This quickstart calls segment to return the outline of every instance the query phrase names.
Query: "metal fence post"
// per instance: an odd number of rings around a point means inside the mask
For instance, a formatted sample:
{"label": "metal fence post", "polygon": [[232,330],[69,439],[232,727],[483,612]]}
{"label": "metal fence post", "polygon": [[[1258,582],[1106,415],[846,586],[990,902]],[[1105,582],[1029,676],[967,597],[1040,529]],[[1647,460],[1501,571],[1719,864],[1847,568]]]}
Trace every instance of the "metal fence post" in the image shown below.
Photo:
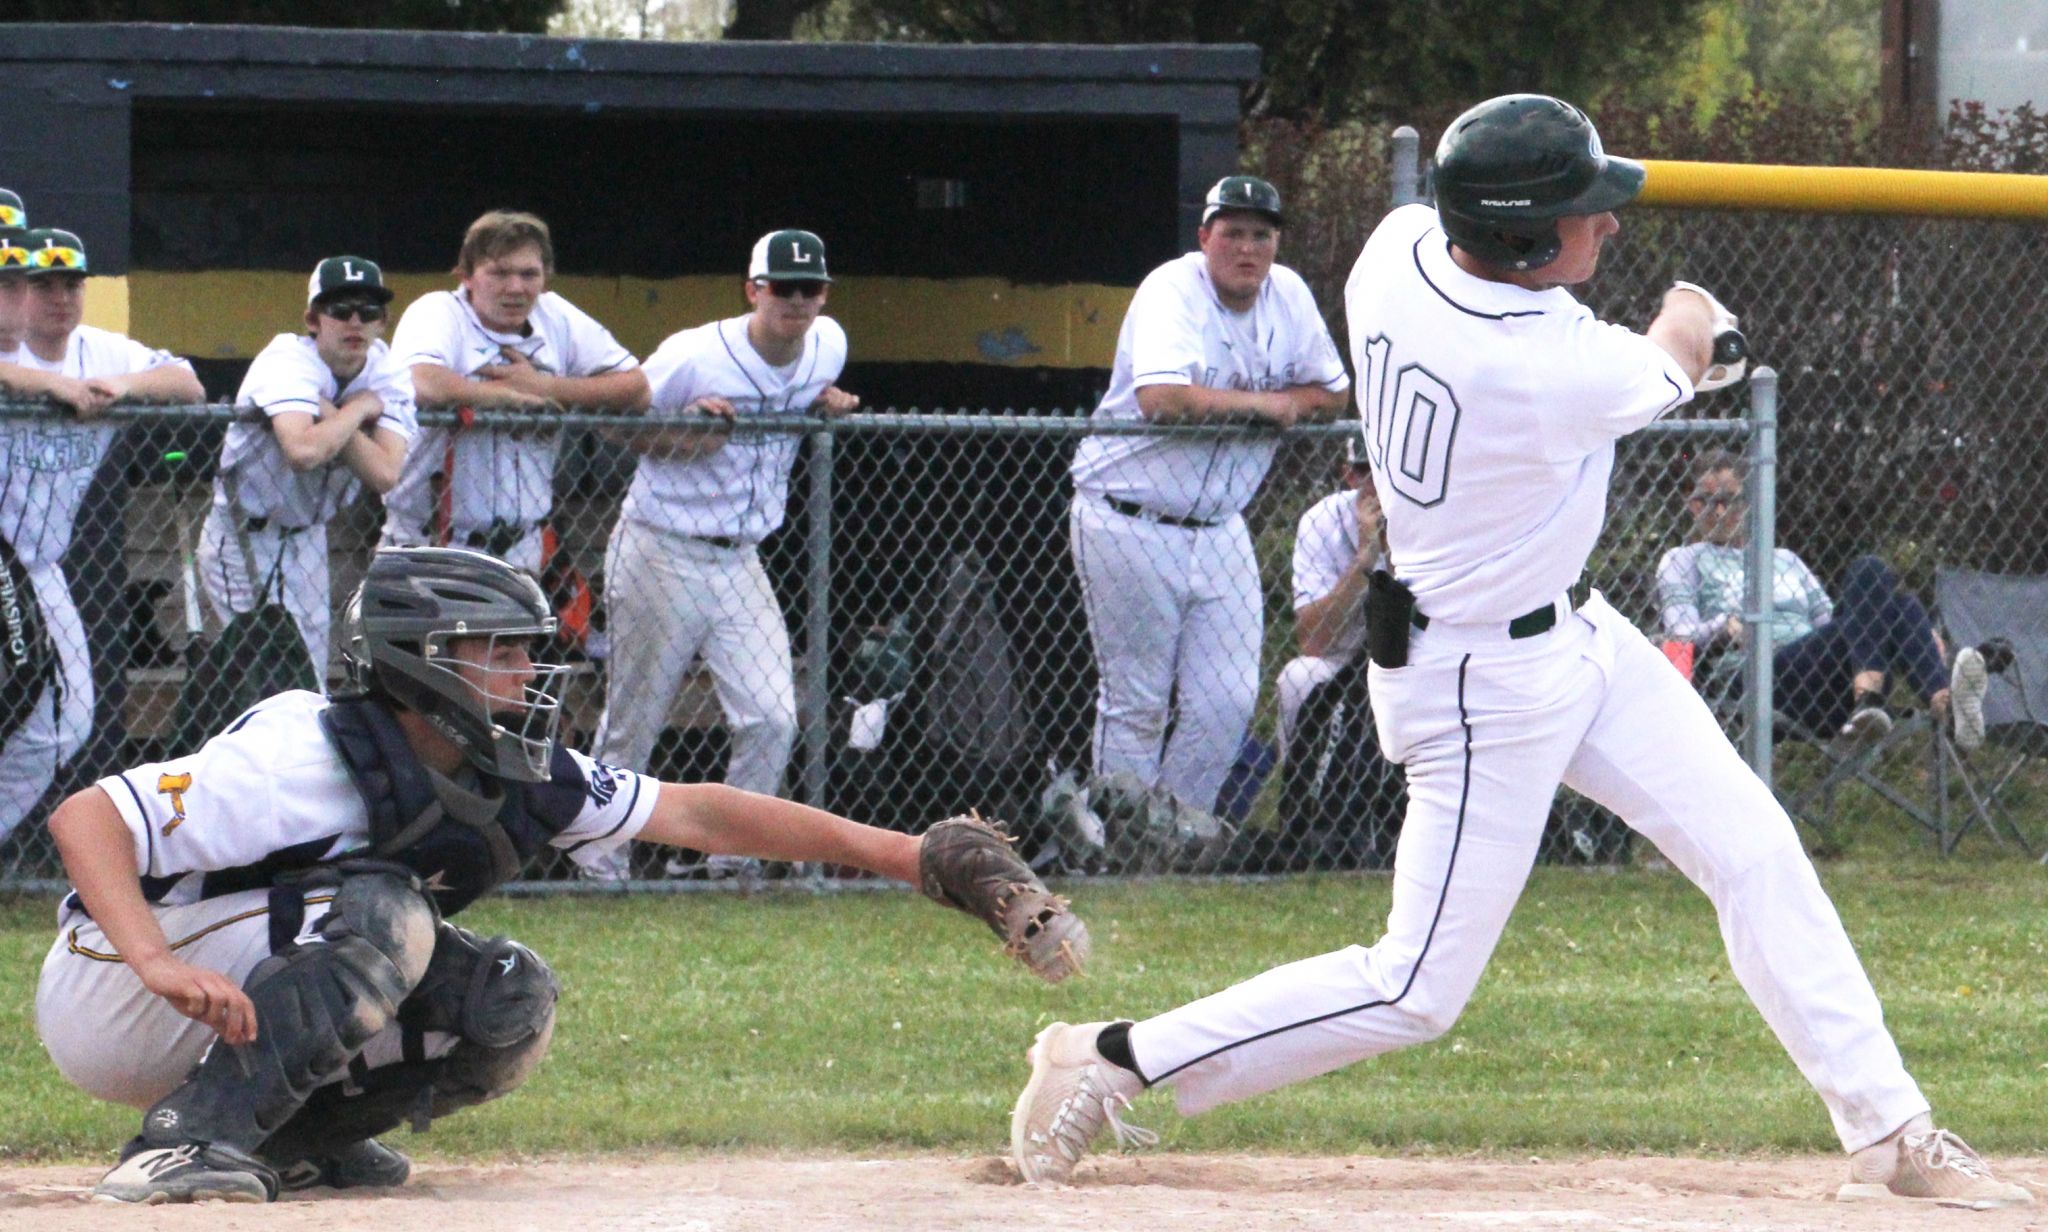
{"label": "metal fence post", "polygon": [[806,800],[814,807],[826,807],[829,744],[827,674],[829,660],[832,507],[832,484],[835,461],[834,435],[828,426],[811,432],[807,500],[808,517],[805,631],[805,677],[799,719],[804,741],[802,780]]}
{"label": "metal fence post", "polygon": [[1750,390],[1747,494],[1749,509],[1748,544],[1746,565],[1744,693],[1747,725],[1747,756],[1752,768],[1768,789],[1772,786],[1773,701],[1773,631],[1771,621],[1774,606],[1778,381],[1775,370],[1761,366],[1750,377]]}
{"label": "metal fence post", "polygon": [[1391,206],[1396,207],[1422,201],[1419,157],[1419,134],[1413,126],[1403,125],[1392,131],[1391,138]]}

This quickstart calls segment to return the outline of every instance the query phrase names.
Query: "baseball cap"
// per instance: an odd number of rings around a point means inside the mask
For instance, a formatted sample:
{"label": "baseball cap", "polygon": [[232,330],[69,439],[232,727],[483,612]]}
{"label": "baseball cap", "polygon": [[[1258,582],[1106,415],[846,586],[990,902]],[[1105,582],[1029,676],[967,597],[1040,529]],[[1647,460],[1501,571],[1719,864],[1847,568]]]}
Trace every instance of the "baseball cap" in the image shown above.
{"label": "baseball cap", "polygon": [[763,235],[752,248],[748,280],[832,282],[826,267],[825,247],[821,238],[809,231],[798,229],[782,229]]}
{"label": "baseball cap", "polygon": [[1238,175],[1222,178],[1210,189],[1205,199],[1201,223],[1206,224],[1219,213],[1235,210],[1248,211],[1266,215],[1276,227],[1284,225],[1281,200],[1278,190],[1268,181],[1252,176]]}
{"label": "baseball cap", "polygon": [[33,228],[24,235],[24,245],[28,251],[27,275],[33,278],[41,275],[71,273],[84,274],[89,272],[85,247],[77,234],[57,228]]}
{"label": "baseball cap", "polygon": [[0,227],[23,229],[29,227],[25,207],[20,196],[11,190],[0,189]]}
{"label": "baseball cap", "polygon": [[0,227],[0,275],[21,275],[26,273],[29,257],[26,245],[28,232],[24,227]]}
{"label": "baseball cap", "polygon": [[359,295],[379,303],[388,303],[395,294],[384,285],[380,267],[374,262],[362,257],[343,255],[323,259],[316,266],[309,279],[307,290],[307,303],[309,307],[325,299],[347,294]]}

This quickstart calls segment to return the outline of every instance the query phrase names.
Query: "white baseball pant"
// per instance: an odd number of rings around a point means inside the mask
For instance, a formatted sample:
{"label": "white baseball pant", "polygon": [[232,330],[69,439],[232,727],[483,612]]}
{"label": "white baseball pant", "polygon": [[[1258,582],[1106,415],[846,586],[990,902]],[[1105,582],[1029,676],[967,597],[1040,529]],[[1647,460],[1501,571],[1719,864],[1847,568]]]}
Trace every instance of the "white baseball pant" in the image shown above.
{"label": "white baseball pant", "polygon": [[[213,505],[203,525],[197,555],[198,572],[210,612],[222,626],[238,614],[254,610],[262,601],[273,599],[283,604],[300,632],[318,680],[326,680],[331,639],[330,577],[326,526],[287,531],[272,524],[237,535],[227,510]],[[254,561],[245,560],[241,545],[245,536]]]}
{"label": "white baseball pant", "polygon": [[780,795],[797,732],[790,642],[782,611],[754,547],[725,548],[621,519],[608,544],[604,585],[611,652],[607,669],[606,707],[594,742],[599,759],[644,773],[687,671],[700,656],[712,676],[732,743],[725,783],[750,791]]}
{"label": "white baseball pant", "polygon": [[1406,763],[1410,804],[1397,850],[1392,908],[1381,940],[1289,964],[1135,1026],[1129,1038],[1142,1073],[1173,1085],[1182,1111],[1192,1114],[1437,1037],[1452,1026],[1472,993],[1533,864],[1553,795],[1560,780],[1618,813],[1707,894],[1716,909],[1732,970],[1796,1064],[1822,1097],[1845,1149],[1860,1150],[1929,1108],[1886,1029],[1877,997],[1783,809],[1737,755],[1703,701],[1644,637],[1597,595],[1549,634],[1510,642],[1503,626],[1432,626],[1416,633],[1408,667],[1369,670],[1381,743],[1391,759]]}
{"label": "white baseball pant", "polygon": [[0,839],[4,837],[29,816],[53,784],[58,773],[84,745],[91,732],[96,695],[85,631],[61,567],[54,561],[31,566],[26,570],[58,660],[57,688],[45,687],[27,718],[0,749]]}
{"label": "white baseball pant", "polygon": [[1276,738],[1280,760],[1285,760],[1296,722],[1310,694],[1320,685],[1333,678],[1348,663],[1347,659],[1310,656],[1299,656],[1284,665],[1276,680]]}
{"label": "white baseball pant", "polygon": [[[217,1037],[209,1027],[184,1016],[146,988],[122,960],[99,926],[81,911],[66,909],[60,914],[58,935],[44,961],[36,997],[37,1030],[53,1062],[68,1081],[94,1097],[145,1110],[181,1084]],[[180,959],[225,974],[240,987],[257,964],[270,955],[268,889],[238,892],[187,905],[155,909],[158,922]],[[364,1064],[374,1069],[403,1060],[403,1029],[395,1024],[371,1039],[361,1054]],[[305,893],[306,913],[298,940],[305,941],[328,912],[333,889],[314,889]],[[425,1057],[445,1056],[459,1039],[450,1033],[427,1032],[424,1041]]]}
{"label": "white baseball pant", "polygon": [[1177,527],[1119,513],[1085,492],[1076,496],[1071,513],[1071,538],[1099,676],[1094,758],[1096,774],[1132,771],[1147,785],[1163,785],[1186,805],[1213,811],[1222,784],[1235,761],[1258,695],[1263,615],[1257,566],[1249,534],[1241,515],[1212,528]]}

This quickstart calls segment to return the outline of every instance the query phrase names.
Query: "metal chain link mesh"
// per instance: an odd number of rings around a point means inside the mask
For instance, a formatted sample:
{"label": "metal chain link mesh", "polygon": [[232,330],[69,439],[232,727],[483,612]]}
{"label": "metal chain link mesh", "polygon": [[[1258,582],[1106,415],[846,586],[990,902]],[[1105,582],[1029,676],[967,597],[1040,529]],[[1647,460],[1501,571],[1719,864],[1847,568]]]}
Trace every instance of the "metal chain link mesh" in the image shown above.
{"label": "metal chain link mesh", "polygon": [[[766,626],[720,644],[649,648],[612,571],[637,549],[614,534],[636,456],[584,417],[564,416],[547,576],[579,668],[568,699],[569,740],[601,754],[635,743],[603,726],[608,685],[654,708],[649,751],[618,760],[673,780],[744,775],[864,821],[909,831],[968,808],[1011,821],[1026,856],[1051,873],[1256,872],[1385,866],[1402,801],[1398,772],[1378,759],[1362,697],[1341,673],[1317,694],[1302,687],[1291,562],[1301,515],[1345,486],[1345,425],[1290,430],[1245,520],[1258,575],[1257,696],[1242,740],[1226,731],[1203,767],[1214,796],[1177,800],[1090,777],[1096,761],[1100,645],[1074,555],[1069,465],[1089,409],[878,413],[804,425],[786,525],[758,553],[790,646],[786,677]],[[2021,225],[1635,211],[1586,298],[1603,318],[1643,326],[1659,288],[1678,276],[1709,286],[1740,316],[1756,358],[1782,373],[1772,627],[1781,795],[1806,819],[1826,824],[1831,790],[1861,774],[1901,800],[1946,843],[1971,822],[2020,847],[2039,843],[2040,749],[2048,574],[2048,438],[2031,422],[2048,341],[2029,327],[2048,276],[2048,240]],[[257,592],[328,618],[361,576],[381,520],[374,499],[349,506],[317,537],[246,525],[255,587],[223,585],[225,532],[202,542],[228,408],[135,408],[96,463],[62,415],[0,407],[11,468],[85,465],[95,476],[59,576],[49,564],[10,569],[0,608],[34,598],[58,654],[22,664],[7,686],[5,777],[14,798],[0,850],[0,887],[59,875],[42,819],[61,794],[112,771],[188,750],[258,697],[292,683],[295,657],[333,677],[335,652],[319,623],[261,613]],[[1622,443],[1606,529],[1588,577],[1691,675],[1743,739],[1744,543],[1759,530],[1741,393],[1704,395],[1685,415]],[[1569,792],[1552,815],[1546,857],[1576,861],[1629,859],[1625,827]],[[716,604],[752,576],[745,549],[697,543],[685,554],[730,583],[693,589],[657,579],[651,591],[672,606]],[[611,874],[692,884],[757,870],[647,850]],[[1959,751],[1976,734],[1918,721],[1954,676],[1983,699],[1987,746]],[[1284,765],[1278,746],[1283,678],[1301,699]],[[1176,696],[1164,741],[1201,726]],[[565,887],[580,874],[558,859],[529,875]],[[1187,672],[1250,673],[1205,650]],[[1957,653],[1989,644],[1981,689]],[[1861,665],[1887,673],[1863,700],[1850,682]],[[775,429],[742,423],[729,447],[748,448]],[[52,698],[72,717],[58,739],[47,728]],[[227,628],[226,589],[251,613]],[[666,662],[681,678],[666,700],[658,679]]]}

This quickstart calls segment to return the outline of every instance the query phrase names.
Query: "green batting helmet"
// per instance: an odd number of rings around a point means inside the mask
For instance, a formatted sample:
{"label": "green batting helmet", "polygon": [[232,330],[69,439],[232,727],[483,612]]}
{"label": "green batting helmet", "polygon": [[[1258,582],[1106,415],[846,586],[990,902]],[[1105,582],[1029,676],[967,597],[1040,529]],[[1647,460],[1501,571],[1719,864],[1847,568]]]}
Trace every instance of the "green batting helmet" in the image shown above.
{"label": "green batting helmet", "polygon": [[1603,213],[1628,202],[1640,192],[1646,175],[1640,162],[1606,155],[1590,118],[1569,103],[1545,95],[1511,94],[1486,101],[1462,114],[1447,128],[1436,150],[1434,179],[1438,212],[1444,232],[1460,247],[1489,264],[1517,271],[1536,270],[1555,260],[1562,247],[1556,222],[1560,217]]}

